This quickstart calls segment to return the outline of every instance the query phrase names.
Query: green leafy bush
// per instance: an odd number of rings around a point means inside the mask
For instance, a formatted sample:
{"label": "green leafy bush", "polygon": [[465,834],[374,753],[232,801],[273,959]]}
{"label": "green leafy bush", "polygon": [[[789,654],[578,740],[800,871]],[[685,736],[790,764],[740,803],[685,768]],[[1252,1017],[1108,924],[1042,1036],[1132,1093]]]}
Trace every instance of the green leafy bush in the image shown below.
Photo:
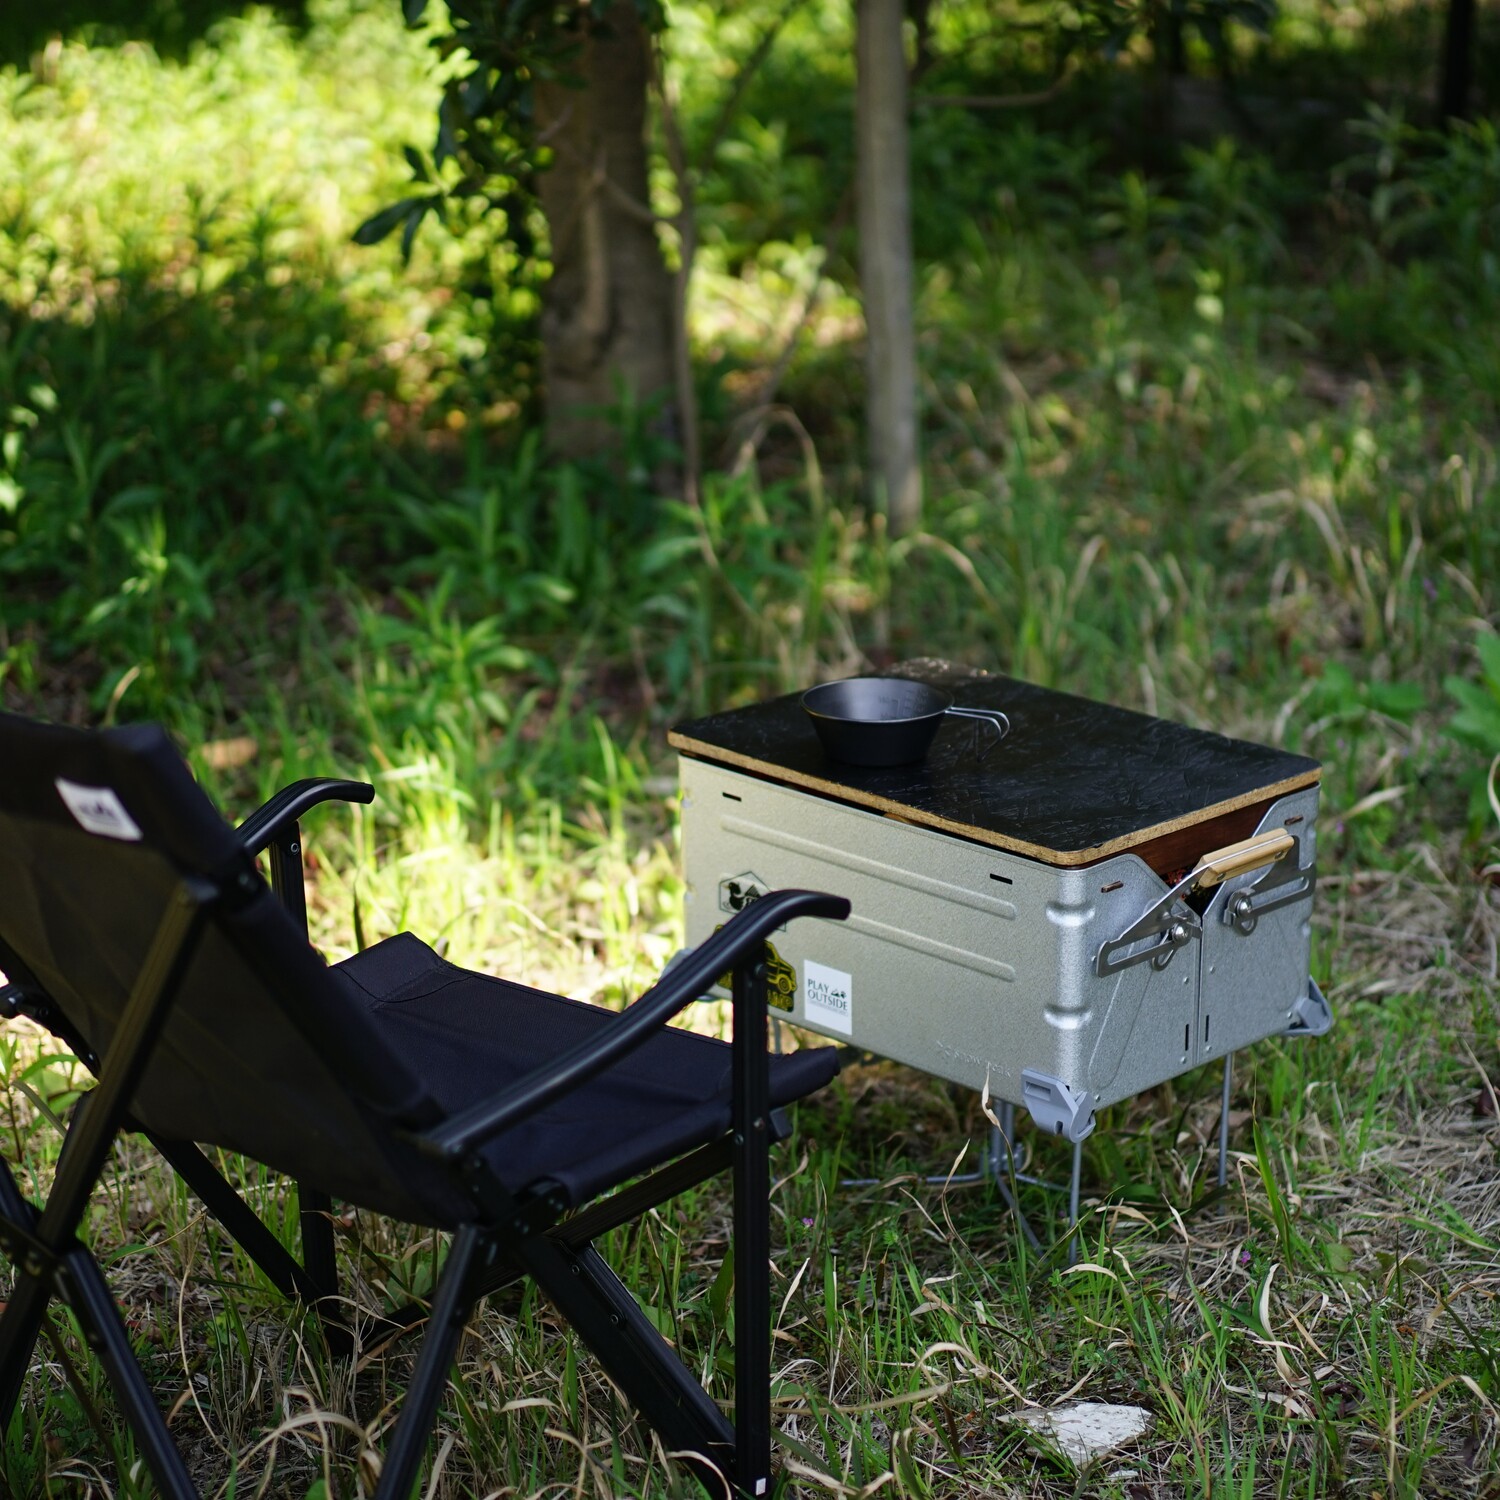
{"label": "green leafy bush", "polygon": [[1446,690],[1460,707],[1447,722],[1447,732],[1457,742],[1479,753],[1483,763],[1465,779],[1471,789],[1470,806],[1471,827],[1476,830],[1494,818],[1500,824],[1500,802],[1497,798],[1496,778],[1500,765],[1500,635],[1484,631],[1476,641],[1482,679],[1477,683],[1459,676],[1450,676],[1445,683]]}
{"label": "green leafy bush", "polygon": [[1500,316],[1500,133],[1494,121],[1456,122],[1444,132],[1413,127],[1401,114],[1373,109],[1351,128],[1369,145],[1334,175],[1334,203],[1338,212],[1352,218],[1365,234],[1344,241],[1348,272],[1331,287],[1337,332],[1350,346],[1420,354],[1433,366],[1471,385],[1489,404],[1491,415],[1500,409],[1500,341],[1491,336]]}

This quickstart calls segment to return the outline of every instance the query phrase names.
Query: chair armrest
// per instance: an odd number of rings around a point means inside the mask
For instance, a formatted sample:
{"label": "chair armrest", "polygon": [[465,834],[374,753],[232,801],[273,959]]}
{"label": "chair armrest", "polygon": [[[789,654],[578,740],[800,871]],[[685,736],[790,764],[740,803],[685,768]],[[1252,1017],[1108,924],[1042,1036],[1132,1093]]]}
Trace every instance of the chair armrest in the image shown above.
{"label": "chair armrest", "polygon": [[811,916],[843,921],[851,909],[848,899],[818,892],[787,890],[770,893],[741,910],[718,932],[674,964],[670,972],[628,1008],[601,1035],[567,1051],[513,1086],[457,1115],[439,1129],[419,1138],[422,1148],[450,1160],[460,1158],[487,1139],[591,1079],[632,1052],[682,1010],[714,986],[725,971],[758,958],[769,934],[793,918]]}
{"label": "chair armrest", "polygon": [[320,803],[331,800],[368,804],[374,800],[374,787],[367,783],[330,778],[306,778],[290,784],[279,791],[238,826],[236,832],[246,852],[253,855],[263,852],[278,836],[297,823],[304,813]]}

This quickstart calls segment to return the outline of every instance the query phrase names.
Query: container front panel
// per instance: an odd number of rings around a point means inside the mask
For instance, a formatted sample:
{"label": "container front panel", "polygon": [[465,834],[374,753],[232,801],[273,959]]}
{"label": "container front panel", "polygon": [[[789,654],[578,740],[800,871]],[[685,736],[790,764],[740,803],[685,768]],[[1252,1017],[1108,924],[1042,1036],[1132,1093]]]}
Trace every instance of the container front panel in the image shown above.
{"label": "container front panel", "polygon": [[1015,1103],[1022,1102],[1020,1072],[1036,1068],[1111,1103],[1191,1067],[1199,972],[1194,947],[1162,971],[1143,963],[1101,979],[1092,970],[1099,943],[1159,897],[1165,887],[1141,861],[1126,855],[1085,870],[1062,870],[703,762],[682,758],[688,942],[700,943],[749,899],[783,886],[824,889],[850,898],[854,912],[846,923],[799,921],[773,940],[772,998],[789,1021]]}

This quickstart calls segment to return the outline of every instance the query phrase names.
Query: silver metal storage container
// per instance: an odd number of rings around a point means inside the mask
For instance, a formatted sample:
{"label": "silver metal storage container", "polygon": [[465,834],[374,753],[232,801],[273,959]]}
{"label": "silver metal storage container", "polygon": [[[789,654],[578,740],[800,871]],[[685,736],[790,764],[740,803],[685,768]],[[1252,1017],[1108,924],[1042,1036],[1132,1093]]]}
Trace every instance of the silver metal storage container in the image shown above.
{"label": "silver metal storage container", "polygon": [[[1325,1030],[1331,1017],[1309,976],[1309,924],[1316,880],[1316,764],[1174,725],[1180,743],[1229,761],[1232,747],[1263,752],[1248,792],[1150,821],[1162,809],[1140,806],[1133,846],[1098,857],[1097,846],[1021,853],[998,845],[1047,826],[1047,805],[1020,797],[1021,819],[993,816],[962,827],[976,804],[964,788],[1007,777],[1018,796],[1027,777],[1070,776],[1069,747],[1006,762],[1004,746],[985,770],[956,735],[943,762],[899,776],[828,765],[781,700],[679,728],[688,942],[698,942],[762,892],[789,886],[827,890],[850,898],[853,913],[845,923],[801,923],[773,941],[771,1000],[794,1024],[1028,1108],[1045,1130],[1079,1140],[1092,1128],[1094,1111],[1277,1032]],[[1017,741],[1043,708],[1094,715],[1102,741],[1121,729],[1123,710],[1108,709],[1004,679],[965,679],[972,697],[1003,707],[1017,723]],[[1160,871],[1163,857],[1185,867]]]}

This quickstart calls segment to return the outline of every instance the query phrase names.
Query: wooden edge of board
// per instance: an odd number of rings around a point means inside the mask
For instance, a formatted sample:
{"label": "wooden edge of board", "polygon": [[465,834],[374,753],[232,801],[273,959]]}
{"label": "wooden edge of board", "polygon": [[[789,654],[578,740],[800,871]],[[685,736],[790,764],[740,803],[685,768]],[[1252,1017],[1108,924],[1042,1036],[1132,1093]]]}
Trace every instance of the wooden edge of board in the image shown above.
{"label": "wooden edge of board", "polygon": [[732,766],[771,781],[798,787],[847,803],[853,803],[912,824],[928,827],[1064,868],[1087,866],[1118,853],[1133,851],[1145,843],[1213,819],[1320,783],[1321,767],[1246,792],[1096,846],[1074,851],[1059,851],[944,818],[880,796],[783,767],[775,767],[745,755],[703,742],[674,730],[667,737],[671,747],[705,761]]}

